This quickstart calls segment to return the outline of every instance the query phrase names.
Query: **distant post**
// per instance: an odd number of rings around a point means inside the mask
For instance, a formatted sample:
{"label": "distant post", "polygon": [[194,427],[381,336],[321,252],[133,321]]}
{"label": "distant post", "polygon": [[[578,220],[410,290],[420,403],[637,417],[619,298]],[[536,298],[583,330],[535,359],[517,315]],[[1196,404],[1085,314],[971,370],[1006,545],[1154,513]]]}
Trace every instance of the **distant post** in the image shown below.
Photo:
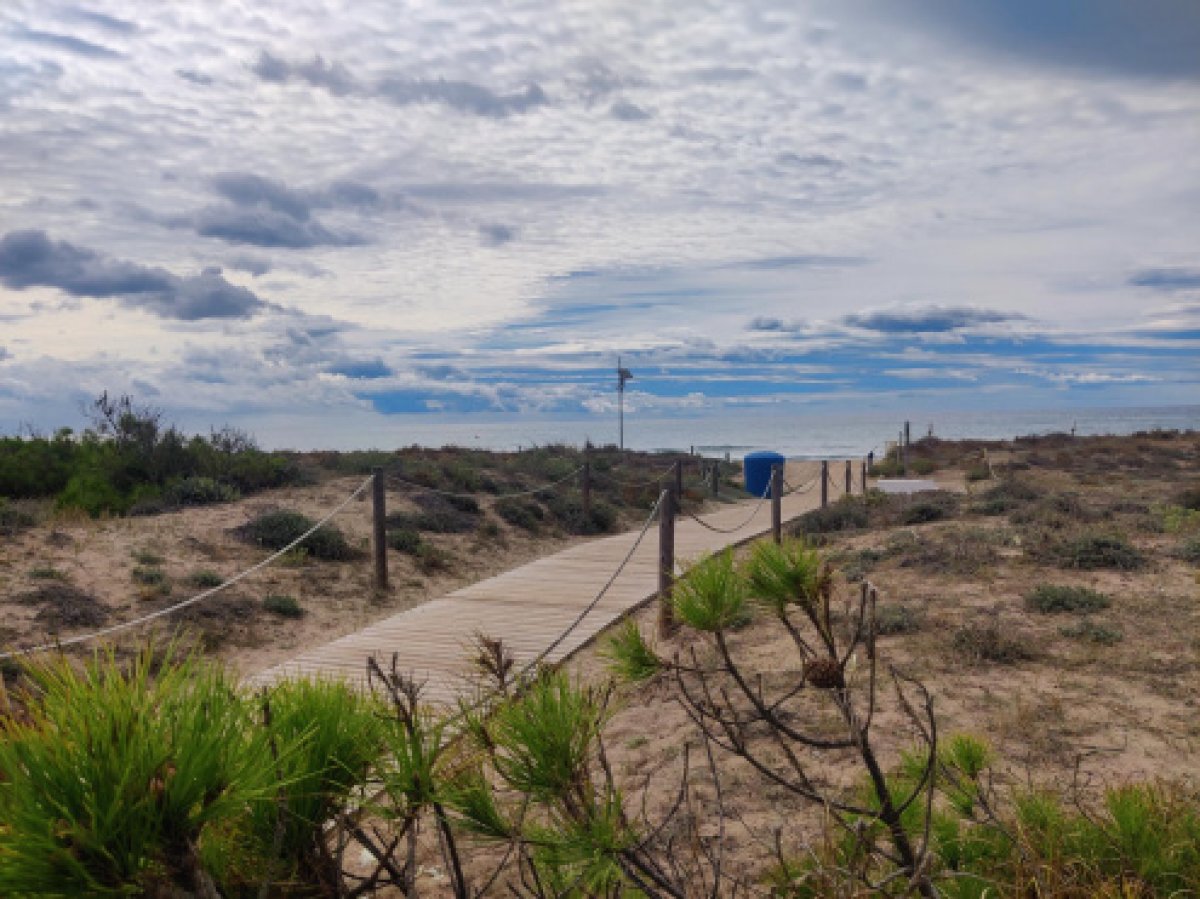
{"label": "distant post", "polygon": [[373,471],[372,484],[374,579],[376,590],[387,590],[389,585],[388,575],[386,533],[386,500],[384,471],[377,466]]}
{"label": "distant post", "polygon": [[821,508],[828,507],[828,488],[829,482],[828,461],[824,460],[821,463],[821,472],[820,476],[821,484]]}
{"label": "distant post", "polygon": [[772,504],[772,533],[774,541],[777,545],[782,543],[782,521],[781,504],[783,492],[783,464],[775,464],[772,468],[771,484],[770,488]]}
{"label": "distant post", "polygon": [[852,493],[852,482],[853,478],[852,471],[852,462],[848,458],[845,462],[845,495],[850,496]]}
{"label": "distant post", "polygon": [[861,483],[862,495],[866,496],[868,489],[867,478],[868,480],[868,464],[863,461],[861,469]]}
{"label": "distant post", "polygon": [[589,440],[584,446],[581,486],[581,501],[584,526],[585,530],[591,529],[591,445]]}
{"label": "distant post", "polygon": [[709,471],[711,497],[716,498],[719,494],[719,482],[720,460],[714,459]]}
{"label": "distant post", "polygon": [[675,514],[673,489],[668,487],[660,494],[659,521],[659,566],[658,589],[659,604],[658,613],[658,634],[661,640],[671,637],[677,628],[671,603],[671,597],[674,578],[674,520]]}
{"label": "distant post", "polygon": [[911,442],[911,422],[906,420],[904,426],[904,443],[905,447],[909,446]]}
{"label": "distant post", "polygon": [[683,464],[681,459],[677,459],[674,466],[674,511],[676,515],[682,514],[683,480]]}

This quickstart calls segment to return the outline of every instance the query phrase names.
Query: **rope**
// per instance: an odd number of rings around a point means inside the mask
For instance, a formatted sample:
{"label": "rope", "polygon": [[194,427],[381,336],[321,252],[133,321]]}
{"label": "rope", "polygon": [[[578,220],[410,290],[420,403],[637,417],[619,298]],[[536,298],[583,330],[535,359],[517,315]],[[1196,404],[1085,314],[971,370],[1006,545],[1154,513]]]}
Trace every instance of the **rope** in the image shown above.
{"label": "rope", "polygon": [[819,479],[819,475],[813,478],[805,486],[789,486],[785,479],[785,491],[782,496],[787,496],[795,494],[806,493],[815,487]]}
{"label": "rope", "polygon": [[770,492],[770,482],[768,482],[762,495],[752,510],[750,515],[746,520],[736,527],[728,529],[720,528],[704,521],[691,512],[684,513],[691,519],[705,528],[715,533],[730,534],[740,530],[748,526],[764,504]]}
{"label": "rope", "polygon": [[624,558],[596,596],[552,643],[522,669],[518,677],[522,678],[545,659],[548,655],[570,635],[603,598],[630,561],[642,542],[652,522],[659,513],[666,490],[662,492],[648,515],[637,538]]}
{"label": "rope", "polygon": [[537,488],[503,494],[482,494],[478,491],[472,492],[453,492],[430,487],[400,478],[395,475],[387,474],[388,482],[394,482],[403,486],[438,495],[459,498],[476,498],[482,495],[491,497],[496,500],[529,496],[550,490],[577,476],[582,471],[584,466],[580,465],[568,474],[557,480]]}
{"label": "rope", "polygon": [[158,618],[164,617],[201,601],[224,590],[265,567],[293,549],[326,524],[356,499],[371,483],[373,478],[369,477],[338,506],[299,537],[272,555],[215,587],[203,591],[188,599],[149,614],[87,634],[64,640],[0,654],[0,661],[83,643],[131,628]]}
{"label": "rope", "polygon": [[617,484],[626,486],[643,487],[658,485],[662,480],[673,472],[674,467],[673,462],[660,474],[656,477],[651,479],[632,479],[620,478],[612,474],[612,471],[604,472],[599,472],[593,471],[593,474],[602,477],[607,478]]}

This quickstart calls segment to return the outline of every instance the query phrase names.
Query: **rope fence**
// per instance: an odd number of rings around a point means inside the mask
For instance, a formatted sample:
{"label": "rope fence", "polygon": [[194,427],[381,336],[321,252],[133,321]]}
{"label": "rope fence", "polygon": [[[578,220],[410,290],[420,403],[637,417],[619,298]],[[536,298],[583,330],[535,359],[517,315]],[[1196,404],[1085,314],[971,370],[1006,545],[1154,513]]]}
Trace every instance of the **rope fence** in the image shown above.
{"label": "rope fence", "polygon": [[0,661],[81,644],[127,630],[172,614],[214,596],[269,565],[295,548],[325,525],[354,501],[371,485],[372,480],[369,476],[349,496],[323,518],[290,543],[253,566],[229,578],[222,583],[166,608],[86,634],[23,649],[0,653]]}

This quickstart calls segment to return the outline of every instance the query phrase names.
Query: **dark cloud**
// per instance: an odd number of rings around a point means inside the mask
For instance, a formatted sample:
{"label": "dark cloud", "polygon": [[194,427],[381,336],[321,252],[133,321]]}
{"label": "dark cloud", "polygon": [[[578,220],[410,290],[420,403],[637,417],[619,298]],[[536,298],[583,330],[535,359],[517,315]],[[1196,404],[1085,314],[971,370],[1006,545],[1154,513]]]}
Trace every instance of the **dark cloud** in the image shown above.
{"label": "dark cloud", "polygon": [[363,207],[375,206],[383,203],[383,197],[374,188],[360,182],[344,180],[334,182],[316,196],[315,205]]}
{"label": "dark cloud", "polygon": [[81,21],[117,34],[130,35],[138,33],[140,29],[136,23],[109,15],[79,8],[69,10],[69,15],[77,21]]}
{"label": "dark cloud", "polygon": [[825,154],[815,153],[802,155],[790,152],[786,152],[776,155],[775,160],[776,164],[796,168],[825,168],[830,169],[843,167],[841,161]]}
{"label": "dark cloud", "polygon": [[650,118],[650,114],[646,111],[637,105],[627,101],[622,100],[613,104],[610,110],[610,114],[612,117],[622,121],[633,122],[646,120]]}
{"label": "dark cloud", "polygon": [[460,111],[486,117],[501,117],[524,112],[547,103],[548,99],[540,86],[535,83],[530,84],[522,91],[505,94],[497,93],[486,87],[472,82],[451,80],[418,80],[394,77],[382,79],[375,87],[375,93],[397,105],[440,103]]}
{"label": "dark cloud", "polygon": [[112,59],[123,58],[125,54],[95,43],[72,36],[20,27],[11,32],[17,39],[46,46],[95,59]]}
{"label": "dark cloud", "polygon": [[348,378],[362,380],[387,378],[395,372],[380,359],[371,360],[342,360],[329,368],[330,373],[341,375]]}
{"label": "dark cloud", "polygon": [[176,76],[191,83],[201,86],[211,86],[214,82],[210,76],[188,69],[175,69]]}
{"label": "dark cloud", "polygon": [[748,330],[763,332],[783,332],[788,330],[788,326],[780,319],[776,317],[764,316],[757,316],[751,320],[747,326]]}
{"label": "dark cloud", "polygon": [[827,83],[840,90],[850,92],[861,92],[866,90],[869,85],[867,78],[859,73],[847,71],[832,72],[826,79]]}
{"label": "dark cloud", "polygon": [[297,79],[338,96],[356,95],[377,97],[399,106],[432,103],[442,104],[462,112],[487,117],[502,117],[528,111],[549,101],[539,84],[531,83],[523,90],[509,93],[501,93],[474,82],[442,79],[416,79],[393,75],[369,85],[360,81],[340,62],[329,63],[320,55],[305,63],[292,63],[263,50],[251,69],[261,80],[274,83],[284,83]]}
{"label": "dark cloud", "polygon": [[[1047,66],[1084,68],[1151,77],[1200,78],[1200,4],[1192,0],[980,0],[869,0],[868,7],[891,26],[922,28],[957,45],[967,42],[1000,56],[1033,61]],[[830,4],[831,14],[849,16],[848,4]],[[859,2],[854,22],[868,20]]]}
{"label": "dark cloud", "polygon": [[204,269],[198,276],[179,277],[163,269],[114,259],[64,241],[53,241],[42,230],[11,231],[0,239],[0,282],[10,288],[21,289],[40,286],[57,288],[73,296],[117,299],[126,305],[143,309],[163,317],[189,321],[210,318],[247,318],[268,305],[249,290],[231,284],[223,278],[219,268]]}
{"label": "dark cloud", "polygon": [[484,224],[479,226],[479,232],[484,243],[490,246],[500,246],[516,239],[516,231],[512,227],[502,224]]}
{"label": "dark cloud", "polygon": [[1024,319],[1021,314],[971,307],[957,307],[930,305],[926,306],[864,312],[844,316],[841,321],[847,326],[885,333],[938,333],[987,324],[993,324]]}
{"label": "dark cloud", "polygon": [[271,261],[247,254],[240,254],[228,258],[225,265],[232,269],[248,273],[255,277],[259,277],[270,272],[272,268]]}
{"label": "dark cloud", "polygon": [[1200,288],[1200,269],[1172,268],[1159,268],[1139,271],[1129,278],[1129,283],[1134,286],[1151,288],[1170,291],[1177,290]]}
{"label": "dark cloud", "polygon": [[248,207],[231,205],[209,207],[199,211],[185,221],[201,236],[217,238],[230,243],[295,249],[326,245],[335,246],[351,246],[365,243],[364,238],[352,232],[335,233],[314,219],[300,219],[274,209],[260,206]]}
{"label": "dark cloud", "polygon": [[311,201],[302,192],[291,189],[282,182],[249,173],[233,173],[221,173],[212,179],[212,186],[219,195],[239,206],[263,206],[293,218],[303,220],[309,218]]}

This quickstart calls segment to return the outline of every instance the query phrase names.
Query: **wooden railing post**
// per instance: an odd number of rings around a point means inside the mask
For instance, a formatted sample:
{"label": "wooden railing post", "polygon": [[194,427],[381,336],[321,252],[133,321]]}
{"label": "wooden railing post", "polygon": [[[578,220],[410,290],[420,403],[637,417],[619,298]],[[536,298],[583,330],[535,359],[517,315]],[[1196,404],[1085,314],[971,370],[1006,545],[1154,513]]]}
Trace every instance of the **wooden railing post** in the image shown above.
{"label": "wooden railing post", "polygon": [[674,580],[674,539],[675,529],[674,525],[675,513],[673,488],[667,487],[660,496],[659,520],[658,635],[660,639],[666,639],[672,636],[676,629],[671,597]]}
{"label": "wooden railing post", "polygon": [[683,481],[683,465],[682,460],[677,459],[674,468],[674,515],[682,515]]}
{"label": "wooden railing post", "polygon": [[845,463],[845,495],[849,496],[852,495],[853,484],[852,463],[848,458]]}
{"label": "wooden railing post", "polygon": [[373,529],[374,581],[376,590],[387,590],[389,585],[387,557],[386,528],[386,505],[385,478],[383,470],[377,467],[373,469],[372,485]]}
{"label": "wooden railing post", "polygon": [[862,495],[866,496],[868,488],[867,484],[868,474],[868,464],[863,461],[861,468],[861,487]]}
{"label": "wooden railing post", "polygon": [[591,488],[591,445],[589,440],[585,445],[583,455],[583,462],[581,478],[581,501],[584,529],[589,532],[591,528],[591,507],[592,503]]}
{"label": "wooden railing post", "polygon": [[821,508],[828,507],[828,488],[829,482],[828,461],[824,460],[821,463],[821,472],[820,476],[821,484]]}
{"label": "wooden railing post", "polygon": [[775,464],[772,468],[772,473],[770,489],[772,509],[772,533],[774,541],[777,545],[782,543],[782,513],[781,506],[783,491],[783,464]]}
{"label": "wooden railing post", "polygon": [[710,490],[712,498],[717,498],[719,494],[720,460],[713,459],[709,474],[710,482]]}

